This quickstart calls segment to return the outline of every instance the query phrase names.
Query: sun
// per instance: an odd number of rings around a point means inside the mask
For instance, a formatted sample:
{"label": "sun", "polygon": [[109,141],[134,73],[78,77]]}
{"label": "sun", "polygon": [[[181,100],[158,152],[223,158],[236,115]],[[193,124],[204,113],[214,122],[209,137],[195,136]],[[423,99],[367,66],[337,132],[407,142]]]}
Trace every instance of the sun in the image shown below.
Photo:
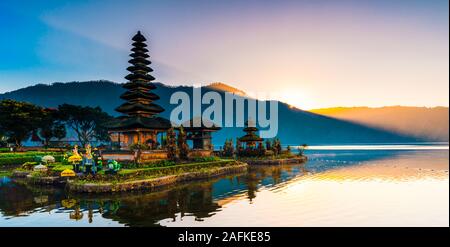
{"label": "sun", "polygon": [[293,89],[289,90],[283,90],[279,93],[278,100],[284,103],[288,103],[291,108],[298,108],[303,110],[307,110],[315,108],[314,107],[313,101],[307,92],[299,90]]}

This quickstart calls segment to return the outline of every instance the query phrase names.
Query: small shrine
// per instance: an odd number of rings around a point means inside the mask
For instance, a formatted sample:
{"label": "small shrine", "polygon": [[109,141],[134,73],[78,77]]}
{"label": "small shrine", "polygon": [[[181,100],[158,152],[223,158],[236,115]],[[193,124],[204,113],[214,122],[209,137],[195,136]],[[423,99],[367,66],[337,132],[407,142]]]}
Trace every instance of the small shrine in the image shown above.
{"label": "small shrine", "polygon": [[262,145],[263,139],[257,134],[258,130],[258,129],[253,121],[246,121],[245,124],[245,128],[242,130],[247,133],[246,134],[238,139],[245,147],[245,149],[256,149],[257,145]]}

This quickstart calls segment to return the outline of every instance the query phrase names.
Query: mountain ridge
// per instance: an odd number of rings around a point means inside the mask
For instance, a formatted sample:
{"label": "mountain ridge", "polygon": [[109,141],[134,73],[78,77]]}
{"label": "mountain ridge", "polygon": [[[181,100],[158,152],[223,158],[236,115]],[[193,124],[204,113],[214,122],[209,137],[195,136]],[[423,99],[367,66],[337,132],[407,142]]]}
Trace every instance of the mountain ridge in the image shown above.
{"label": "mountain ridge", "polygon": [[359,106],[357,107],[341,107],[325,108],[310,110],[314,113],[369,126],[417,137],[426,137],[431,141],[449,141],[449,108],[444,106],[428,107],[398,106],[370,107],[365,107]]}
{"label": "mountain ridge", "polygon": [[[426,139],[409,136],[363,125],[356,123],[341,120],[290,107],[288,104],[280,102],[278,106],[279,120],[278,136],[284,144],[298,145],[303,143],[314,144],[340,144],[363,143],[390,143],[426,141]],[[10,98],[15,100],[26,101],[46,107],[56,107],[60,104],[64,103],[80,105],[98,106],[113,116],[120,115],[113,110],[123,102],[118,96],[125,91],[121,84],[105,80],[94,81],[40,84],[0,94],[0,99]],[[154,92],[162,98],[156,102],[167,110],[160,115],[169,119],[170,111],[176,106],[169,104],[170,95],[176,91],[183,91],[192,96],[192,86],[167,86],[162,83],[154,83],[157,87]],[[214,134],[214,145],[221,146],[226,139],[239,137],[244,134],[241,128],[232,127],[223,129]],[[222,95],[224,91],[204,87],[201,92],[215,91]]]}

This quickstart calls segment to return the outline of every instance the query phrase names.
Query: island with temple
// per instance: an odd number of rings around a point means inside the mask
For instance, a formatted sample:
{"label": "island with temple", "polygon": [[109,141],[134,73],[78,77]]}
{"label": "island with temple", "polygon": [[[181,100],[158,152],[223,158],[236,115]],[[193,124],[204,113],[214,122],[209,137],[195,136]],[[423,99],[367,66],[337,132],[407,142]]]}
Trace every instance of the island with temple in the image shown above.
{"label": "island with temple", "polygon": [[235,146],[232,140],[227,140],[221,150],[215,150],[212,141],[213,133],[222,129],[215,124],[206,122],[200,117],[194,117],[190,120],[180,124],[175,124],[159,115],[166,110],[158,104],[159,97],[154,90],[158,87],[152,82],[156,79],[150,74],[153,70],[150,65],[146,39],[140,32],[132,37],[132,46],[128,68],[129,74],[124,78],[128,81],[123,84],[124,93],[119,96],[124,102],[115,109],[121,115],[102,124],[106,129],[110,141],[108,146],[91,147],[89,143],[80,146],[75,145],[63,153],[52,153],[32,162],[26,162],[11,174],[16,179],[21,179],[35,184],[64,185],[71,192],[98,193],[142,190],[150,190],[173,184],[214,177],[220,175],[246,172],[248,165],[274,165],[305,162],[307,158],[301,153],[293,154],[289,146],[284,151],[278,139],[264,140],[257,135],[258,130],[253,121],[247,121],[244,130],[246,134],[236,140]]}
{"label": "island with temple", "polygon": [[290,146],[283,148],[279,139],[275,138],[271,140],[267,139],[265,140],[258,135],[259,130],[256,126],[256,122],[251,120],[245,121],[245,126],[243,130],[246,134],[241,137],[237,138],[234,149],[232,139],[225,141],[224,148],[221,153],[223,157],[233,157],[237,160],[242,161],[251,165],[272,165],[293,164],[297,164],[306,162],[307,158],[303,153],[305,146],[299,147],[297,153],[293,152]]}

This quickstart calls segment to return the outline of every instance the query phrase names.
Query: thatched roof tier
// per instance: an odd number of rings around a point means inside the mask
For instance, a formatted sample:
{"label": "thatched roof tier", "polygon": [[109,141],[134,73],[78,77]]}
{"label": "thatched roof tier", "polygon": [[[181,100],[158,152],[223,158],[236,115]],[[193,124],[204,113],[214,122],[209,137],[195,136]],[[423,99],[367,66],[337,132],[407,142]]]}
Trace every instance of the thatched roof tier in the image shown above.
{"label": "thatched roof tier", "polygon": [[158,105],[151,103],[147,103],[145,104],[140,102],[136,103],[127,102],[116,108],[116,111],[130,115],[144,115],[144,116],[157,114],[163,112],[164,110],[163,108]]}
{"label": "thatched roof tier", "polygon": [[257,135],[255,134],[247,134],[239,138],[239,141],[244,142],[259,142],[264,140]]}
{"label": "thatched roof tier", "polygon": [[126,69],[129,71],[133,73],[139,71],[145,72],[144,73],[144,74],[149,72],[153,72],[153,69],[149,67],[144,64],[135,64],[137,65],[130,66]]}
{"label": "thatched roof tier", "polygon": [[133,42],[132,45],[134,47],[143,47],[141,48],[147,47],[147,44],[146,44],[142,42]]}
{"label": "thatched roof tier", "polygon": [[145,81],[152,81],[156,79],[152,76],[148,74],[141,74],[135,73],[137,74],[129,74],[124,78],[130,81],[140,80]]}
{"label": "thatched roof tier", "polygon": [[147,65],[151,64],[151,61],[148,60],[142,57],[137,57],[135,58],[134,58],[128,61],[129,63],[134,64],[143,64]]}
{"label": "thatched roof tier", "polygon": [[137,54],[143,53],[147,53],[149,50],[145,48],[141,47],[135,47],[130,50],[134,52]]}
{"label": "thatched roof tier", "polygon": [[134,58],[140,58],[138,57],[144,58],[148,58],[149,56],[148,54],[136,53],[132,53],[128,56],[130,56]]}
{"label": "thatched roof tier", "polygon": [[140,31],[139,30],[135,36],[133,36],[132,40],[138,42],[142,42],[146,41],[146,38],[142,35]]}
{"label": "thatched roof tier", "polygon": [[247,134],[238,139],[239,141],[244,142],[259,142],[263,140],[263,139],[259,137],[259,135],[254,132],[257,132],[258,130],[259,129],[255,127],[253,122],[249,121],[246,121],[245,124],[244,132]]}
{"label": "thatched roof tier", "polygon": [[157,95],[153,93],[148,93],[140,91],[127,91],[121,95],[120,98],[126,100],[138,100],[138,101],[142,99],[154,101],[159,99],[161,98]]}
{"label": "thatched roof tier", "polygon": [[152,89],[156,89],[156,87],[154,84],[145,82],[145,81],[136,80],[132,82],[128,82],[122,85],[123,88],[131,90],[135,89],[138,90],[147,90],[147,91]]}
{"label": "thatched roof tier", "polygon": [[245,132],[255,132],[259,130],[255,127],[246,127],[242,130]]}
{"label": "thatched roof tier", "polygon": [[164,118],[158,117],[151,117],[133,116],[135,117],[117,118],[113,121],[106,124],[109,130],[113,131],[117,131],[131,129],[137,129],[141,128],[155,130],[167,130],[172,126],[170,121]]}

